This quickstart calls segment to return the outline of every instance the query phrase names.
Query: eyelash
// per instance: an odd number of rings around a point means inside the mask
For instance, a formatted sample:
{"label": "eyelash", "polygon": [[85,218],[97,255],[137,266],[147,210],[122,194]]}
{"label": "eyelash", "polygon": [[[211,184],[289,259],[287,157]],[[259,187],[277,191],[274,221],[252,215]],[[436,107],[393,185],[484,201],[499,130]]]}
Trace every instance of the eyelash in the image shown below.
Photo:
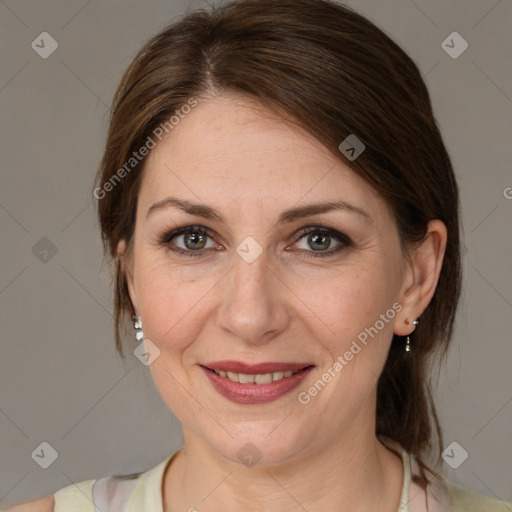
{"label": "eyelash", "polygon": [[[353,246],[353,242],[348,236],[333,229],[313,226],[306,228],[300,232],[300,236],[297,238],[296,243],[306,236],[312,233],[318,233],[326,235],[336,239],[340,244],[333,249],[326,251],[313,251],[301,250],[308,254],[303,254],[307,258],[318,258],[334,256],[345,248]],[[158,244],[165,247],[166,249],[184,257],[199,257],[204,255],[204,250],[199,250],[195,251],[191,250],[186,250],[179,248],[171,247],[170,243],[172,239],[180,235],[190,233],[196,233],[213,239],[209,230],[201,226],[188,226],[176,229],[165,233],[158,237]]]}

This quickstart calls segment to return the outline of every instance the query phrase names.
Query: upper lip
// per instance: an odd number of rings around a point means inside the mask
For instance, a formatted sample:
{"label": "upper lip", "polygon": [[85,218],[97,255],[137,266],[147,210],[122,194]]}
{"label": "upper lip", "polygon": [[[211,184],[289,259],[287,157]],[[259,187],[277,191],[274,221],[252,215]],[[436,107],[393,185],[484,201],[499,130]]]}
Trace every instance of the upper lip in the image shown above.
{"label": "upper lip", "polygon": [[313,365],[310,363],[276,362],[264,362],[256,364],[249,364],[237,361],[229,360],[225,360],[223,361],[219,361],[204,363],[203,366],[216,371],[224,370],[235,373],[252,374],[264,374],[268,373],[300,370]]}

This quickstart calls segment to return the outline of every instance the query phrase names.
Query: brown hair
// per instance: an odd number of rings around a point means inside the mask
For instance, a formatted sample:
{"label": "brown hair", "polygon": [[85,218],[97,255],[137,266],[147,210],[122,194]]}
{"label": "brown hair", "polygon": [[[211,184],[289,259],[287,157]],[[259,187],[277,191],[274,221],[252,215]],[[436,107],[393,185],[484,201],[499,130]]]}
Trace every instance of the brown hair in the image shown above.
{"label": "brown hair", "polygon": [[[117,349],[123,358],[120,330],[124,314],[134,314],[116,249],[120,239],[126,239],[129,251],[134,229],[138,195],[145,159],[136,162],[127,170],[125,163],[144,145],[157,127],[193,98],[224,92],[233,92],[251,97],[305,128],[379,192],[394,215],[404,251],[426,237],[428,221],[439,218],[447,226],[448,238],[442,269],[435,293],[413,335],[414,354],[407,358],[402,337],[394,336],[388,358],[378,384],[376,432],[396,440],[419,459],[434,446],[433,438],[437,437],[437,448],[441,448],[442,438],[431,394],[432,355],[444,356],[451,337],[461,287],[461,266],[459,232],[459,199],[454,173],[432,111],[429,95],[417,66],[394,42],[371,22],[348,8],[328,0],[240,0],[190,13],[155,36],[141,49],[125,73],[115,94],[106,148],[97,177],[95,194],[105,250],[115,263],[115,336]],[[348,161],[337,147],[349,134],[355,134],[367,147],[355,161]]]}

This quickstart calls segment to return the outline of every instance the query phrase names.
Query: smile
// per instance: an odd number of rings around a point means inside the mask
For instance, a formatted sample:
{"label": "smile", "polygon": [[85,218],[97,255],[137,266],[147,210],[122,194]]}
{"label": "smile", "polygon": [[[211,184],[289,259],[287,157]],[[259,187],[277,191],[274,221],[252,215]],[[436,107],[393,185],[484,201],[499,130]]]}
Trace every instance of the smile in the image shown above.
{"label": "smile", "polygon": [[268,363],[250,366],[239,363],[231,362],[227,364],[218,363],[214,364],[215,368],[205,365],[199,365],[214,389],[222,396],[237,404],[264,404],[278,399],[288,394],[299,385],[314,368],[313,365],[304,364]]}
{"label": "smile", "polygon": [[288,378],[302,370],[294,371],[290,370],[283,372],[276,372],[261,374],[249,374],[229,372],[224,370],[212,370],[218,375],[224,378],[226,378],[234,382],[245,384],[267,384],[274,381],[278,381],[284,378]]}

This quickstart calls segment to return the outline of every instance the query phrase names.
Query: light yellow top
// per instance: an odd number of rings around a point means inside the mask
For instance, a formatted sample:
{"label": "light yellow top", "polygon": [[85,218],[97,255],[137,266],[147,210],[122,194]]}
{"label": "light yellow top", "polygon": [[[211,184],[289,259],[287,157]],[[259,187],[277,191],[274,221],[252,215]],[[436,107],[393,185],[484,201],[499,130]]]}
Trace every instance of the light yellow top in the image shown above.
{"label": "light yellow top", "polygon": [[[387,445],[402,457],[404,469],[404,476],[400,504],[398,512],[427,512],[426,501],[428,501],[428,512],[512,512],[512,505],[476,494],[455,486],[442,477],[438,478],[430,473],[428,475],[430,482],[427,495],[413,482],[411,477],[418,474],[419,468],[417,460],[394,441],[381,439]],[[165,469],[177,452],[176,452],[151,469],[139,475],[136,480],[132,482],[133,489],[126,493],[126,508],[116,509],[116,512],[164,512],[162,501],[162,486]],[[55,502],[54,512],[96,512],[92,497],[92,487],[96,480],[91,479],[60,489],[54,494]]]}

